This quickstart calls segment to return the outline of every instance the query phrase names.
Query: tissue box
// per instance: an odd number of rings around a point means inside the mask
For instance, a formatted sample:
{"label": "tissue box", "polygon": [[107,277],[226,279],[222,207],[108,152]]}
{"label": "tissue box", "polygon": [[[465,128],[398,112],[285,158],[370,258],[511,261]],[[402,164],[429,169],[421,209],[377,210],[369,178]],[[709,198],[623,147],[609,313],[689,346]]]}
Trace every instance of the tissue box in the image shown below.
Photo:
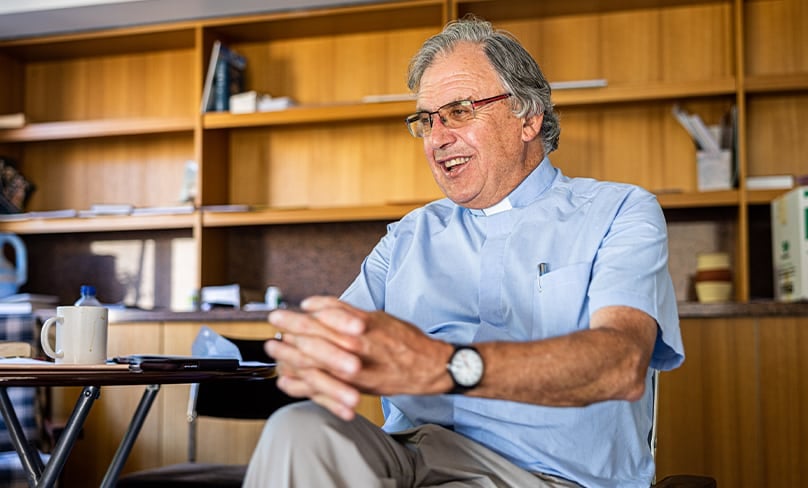
{"label": "tissue box", "polygon": [[772,242],[774,277],[774,294],[776,300],[789,302],[793,301],[808,300],[808,186],[801,186],[773,200],[771,206]]}

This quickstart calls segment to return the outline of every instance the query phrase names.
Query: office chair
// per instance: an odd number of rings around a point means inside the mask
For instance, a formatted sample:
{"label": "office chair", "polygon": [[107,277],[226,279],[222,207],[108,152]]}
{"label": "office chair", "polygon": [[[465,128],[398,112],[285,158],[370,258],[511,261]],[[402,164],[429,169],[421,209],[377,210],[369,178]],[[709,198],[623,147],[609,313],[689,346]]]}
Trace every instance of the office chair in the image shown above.
{"label": "office chair", "polygon": [[[210,382],[191,385],[188,410],[189,433],[188,462],[138,471],[121,476],[116,486],[122,488],[205,487],[241,487],[248,465],[237,465],[202,463],[196,462],[196,444],[197,420],[198,416],[231,419],[266,419],[277,409],[299,400],[288,396],[277,388],[275,378],[269,380],[253,381]],[[263,349],[264,340],[253,340],[226,338],[237,346],[244,361],[272,362]]]}

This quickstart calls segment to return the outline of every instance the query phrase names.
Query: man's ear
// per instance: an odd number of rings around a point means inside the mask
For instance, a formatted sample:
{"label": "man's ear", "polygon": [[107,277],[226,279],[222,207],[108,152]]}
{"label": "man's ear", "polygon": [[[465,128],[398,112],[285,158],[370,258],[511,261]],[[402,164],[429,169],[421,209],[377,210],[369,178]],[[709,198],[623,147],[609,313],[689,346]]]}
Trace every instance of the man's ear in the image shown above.
{"label": "man's ear", "polygon": [[540,133],[543,120],[543,113],[541,114],[532,116],[524,119],[522,131],[522,138],[523,142],[529,142],[536,138]]}

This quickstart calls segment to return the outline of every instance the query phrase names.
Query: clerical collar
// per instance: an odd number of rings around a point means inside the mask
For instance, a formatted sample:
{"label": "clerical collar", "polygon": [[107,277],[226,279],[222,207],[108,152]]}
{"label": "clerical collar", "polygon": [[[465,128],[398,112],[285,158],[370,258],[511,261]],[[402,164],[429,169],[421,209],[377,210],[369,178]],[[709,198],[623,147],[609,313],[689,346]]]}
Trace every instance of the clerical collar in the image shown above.
{"label": "clerical collar", "polygon": [[498,203],[492,206],[485,209],[482,209],[482,213],[486,216],[491,216],[509,210],[513,208],[511,204],[510,199],[506,197]]}
{"label": "clerical collar", "polygon": [[558,173],[557,169],[553,167],[548,158],[545,157],[541,164],[528,175],[511,193],[498,203],[490,207],[483,209],[469,209],[473,215],[482,216],[490,216],[516,208],[525,207],[538,199],[551,185]]}

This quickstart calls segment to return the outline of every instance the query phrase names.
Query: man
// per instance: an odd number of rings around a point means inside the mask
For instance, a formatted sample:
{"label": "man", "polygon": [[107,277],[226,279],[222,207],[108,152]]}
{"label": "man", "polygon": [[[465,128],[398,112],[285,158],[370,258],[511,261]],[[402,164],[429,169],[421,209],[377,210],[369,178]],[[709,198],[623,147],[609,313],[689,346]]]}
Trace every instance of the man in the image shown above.
{"label": "man", "polygon": [[[470,18],[451,23],[425,44],[410,64],[409,86],[417,95],[418,112],[406,119],[411,134],[423,138],[425,153],[435,179],[447,198],[415,210],[393,225],[364,262],[359,275],[341,298],[314,297],[302,302],[303,312],[277,311],[269,319],[283,332],[282,340],[267,342],[267,352],[278,360],[279,386],[290,395],[314,400],[283,409],[270,418],[250,464],[246,486],[348,487],[453,486],[648,487],[655,471],[647,439],[652,421],[651,368],[672,369],[684,361],[675,298],[667,267],[666,224],[654,196],[631,185],[566,178],[545,156],[557,147],[559,131],[548,84],[534,60],[515,40],[481,20]],[[353,413],[361,392],[381,395],[386,422],[382,430]]]}

